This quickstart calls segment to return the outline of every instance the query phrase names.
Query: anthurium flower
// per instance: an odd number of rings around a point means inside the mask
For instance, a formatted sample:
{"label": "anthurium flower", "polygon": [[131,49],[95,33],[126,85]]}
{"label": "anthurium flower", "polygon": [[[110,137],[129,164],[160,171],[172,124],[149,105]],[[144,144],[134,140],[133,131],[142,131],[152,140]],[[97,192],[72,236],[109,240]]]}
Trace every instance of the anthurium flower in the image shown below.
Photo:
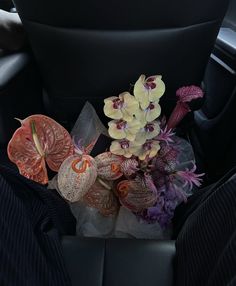
{"label": "anthurium flower", "polygon": [[113,119],[118,119],[116,120],[122,119],[125,121],[129,122],[133,120],[133,116],[139,108],[139,104],[135,97],[133,96],[128,92],[124,92],[117,97],[110,97],[104,100],[105,105],[104,108],[104,112],[106,116]]}
{"label": "anthurium flower", "polygon": [[162,80],[162,76],[159,75],[151,76],[146,79],[145,75],[141,75],[135,84],[134,89],[134,94],[135,98],[139,101],[141,107],[144,111],[149,106],[150,102],[153,102],[158,101],[165,91],[165,85],[163,81]]}
{"label": "anthurium flower", "polygon": [[157,102],[150,102],[147,108],[143,110],[140,107],[139,109],[135,114],[135,116],[140,122],[142,126],[145,126],[147,122],[151,122],[158,118],[160,116],[161,112],[161,106],[159,105],[159,101],[155,101]]}
{"label": "anthurium flower", "polygon": [[135,141],[141,143],[139,144],[144,144],[148,139],[152,139],[157,136],[160,132],[160,128],[158,123],[157,121],[153,121],[153,122],[148,123],[142,128],[140,130],[137,134],[135,140]]}
{"label": "anthurium flower", "polygon": [[111,137],[115,139],[126,139],[130,141],[134,141],[136,136],[136,135],[140,129],[140,122],[136,119],[131,120],[133,121],[127,122],[123,120],[113,120],[108,123],[108,127],[109,126],[108,132]]}
{"label": "anthurium flower", "polygon": [[144,160],[148,157],[148,158],[152,158],[155,157],[160,149],[160,145],[158,141],[154,140],[148,140],[142,145],[138,145],[134,146],[137,148],[130,148],[130,150],[135,156],[139,157],[139,159],[143,161]]}
{"label": "anthurium flower", "polygon": [[134,152],[138,152],[136,151],[141,147],[137,144],[134,143],[136,142],[131,142],[125,139],[121,140],[114,140],[111,145],[110,148],[110,152],[114,154],[123,156],[127,158],[131,158]]}
{"label": "anthurium flower", "polygon": [[11,161],[16,164],[20,172],[20,174],[30,179],[42,184],[48,184],[48,176],[46,166],[46,162],[50,169],[57,172],[59,169],[63,161],[68,157],[74,153],[74,149],[70,135],[61,125],[49,117],[42,115],[32,115],[23,120],[20,120],[22,126],[16,130],[11,139],[8,145],[8,156]]}

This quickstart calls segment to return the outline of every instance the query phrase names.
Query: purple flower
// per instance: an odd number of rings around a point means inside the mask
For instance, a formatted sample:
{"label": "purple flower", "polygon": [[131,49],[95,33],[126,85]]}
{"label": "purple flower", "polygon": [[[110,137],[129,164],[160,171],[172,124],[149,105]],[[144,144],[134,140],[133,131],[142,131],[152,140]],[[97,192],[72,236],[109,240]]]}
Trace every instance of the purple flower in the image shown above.
{"label": "purple flower", "polygon": [[182,103],[183,102],[190,102],[195,99],[202,98],[204,94],[201,88],[197,86],[192,85],[190,86],[183,87],[179,88],[176,92],[176,95]]}
{"label": "purple flower", "polygon": [[194,173],[196,170],[196,166],[194,162],[193,161],[193,165],[192,169],[189,170],[188,168],[184,171],[177,171],[175,175],[179,176],[184,182],[183,188],[184,187],[188,185],[189,185],[192,190],[193,186],[194,185],[198,187],[202,185],[201,184],[202,178],[199,178],[205,175],[204,173],[200,174],[196,174]]}
{"label": "purple flower", "polygon": [[139,164],[137,160],[133,158],[129,159],[127,159],[122,162],[120,168],[121,166],[121,170],[126,177],[131,177],[129,176],[135,175],[135,172],[136,174],[138,170],[139,172]]}
{"label": "purple flower", "polygon": [[171,137],[175,135],[176,134],[172,132],[172,129],[168,129],[166,125],[165,128],[160,130],[160,134],[154,139],[158,139],[156,140],[161,141],[165,142],[168,146],[169,143],[173,143],[174,141]]}
{"label": "purple flower", "polygon": [[191,111],[191,110],[186,102],[178,101],[175,108],[172,113],[168,121],[167,125],[167,129],[170,130],[175,128],[182,120],[186,115],[187,113]]}
{"label": "purple flower", "polygon": [[161,205],[159,204],[156,205],[156,206],[148,208],[147,211],[147,216],[152,220],[158,220],[158,217],[163,213],[163,209]]}
{"label": "purple flower", "polygon": [[150,174],[146,174],[145,172],[144,177],[146,187],[154,193],[157,193],[157,189],[154,183],[151,175]]}
{"label": "purple flower", "polygon": [[186,115],[187,113],[191,111],[190,107],[189,107],[188,103],[195,99],[200,98],[202,98],[204,94],[201,88],[193,85],[192,86],[188,86],[179,88],[176,93],[176,95],[178,99],[176,106],[173,111],[169,119],[167,125],[167,130],[174,129]]}
{"label": "purple flower", "polygon": [[179,151],[174,147],[176,146],[172,144],[170,145],[166,145],[162,143],[160,151],[157,157],[156,157],[152,160],[152,164],[156,167],[153,168],[153,171],[157,170],[164,174],[168,174],[173,172],[177,163],[177,157],[179,153]]}

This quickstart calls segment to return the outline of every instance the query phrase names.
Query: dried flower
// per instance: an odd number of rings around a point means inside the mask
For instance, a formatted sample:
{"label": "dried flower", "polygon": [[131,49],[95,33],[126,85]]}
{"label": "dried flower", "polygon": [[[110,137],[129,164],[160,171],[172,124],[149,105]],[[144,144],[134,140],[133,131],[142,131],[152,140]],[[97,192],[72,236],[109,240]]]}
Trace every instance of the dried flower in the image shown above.
{"label": "dried flower", "polygon": [[172,144],[170,145],[165,145],[161,143],[161,148],[157,157],[155,157],[152,161],[152,163],[154,167],[153,169],[154,171],[159,170],[157,171],[161,172],[161,176],[163,176],[166,174],[173,173],[175,169],[177,162],[177,157],[179,153],[179,151],[174,147],[176,146]]}
{"label": "dried flower", "polygon": [[157,121],[153,121],[153,122],[148,123],[142,128],[140,130],[137,134],[135,140],[141,144],[143,144],[147,141],[146,140],[152,139],[158,135],[160,131],[160,129],[159,125]]}
{"label": "dried flower", "polygon": [[134,141],[136,136],[136,135],[140,129],[140,122],[136,119],[131,120],[133,121],[127,122],[123,120],[113,120],[108,123],[109,128],[108,131],[109,134],[112,138],[117,139],[126,139],[130,141]]}
{"label": "dried flower", "polygon": [[116,97],[110,97],[104,100],[105,105],[104,108],[104,112],[106,116],[113,119],[118,119],[116,120],[122,119],[125,121],[129,122],[133,120],[133,116],[137,111],[139,108],[139,104],[135,97],[130,94],[131,93],[125,92]]}
{"label": "dried flower", "polygon": [[160,97],[164,94],[165,90],[165,85],[163,81],[161,80],[163,76],[157,75],[159,76],[150,76],[146,80],[145,75],[141,75],[135,84],[134,89],[134,94],[135,98],[139,101],[141,107],[144,111],[149,106],[150,102],[152,102],[159,101]]}
{"label": "dried flower", "polygon": [[136,173],[139,169],[139,164],[137,160],[135,159],[127,159],[121,163],[121,168],[120,166],[121,171],[125,176],[129,177]]}

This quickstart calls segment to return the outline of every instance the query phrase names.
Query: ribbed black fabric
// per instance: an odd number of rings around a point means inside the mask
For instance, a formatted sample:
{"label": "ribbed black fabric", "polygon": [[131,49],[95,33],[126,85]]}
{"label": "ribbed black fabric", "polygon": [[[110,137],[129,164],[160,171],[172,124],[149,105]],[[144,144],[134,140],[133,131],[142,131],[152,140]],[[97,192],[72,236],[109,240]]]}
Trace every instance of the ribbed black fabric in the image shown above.
{"label": "ribbed black fabric", "polygon": [[176,286],[213,286],[236,285],[236,177],[234,169],[218,183],[212,186],[202,190],[197,194],[192,197],[190,203],[186,205],[181,205],[176,211],[174,223],[178,230],[182,224],[184,226],[177,237],[176,246],[177,255],[176,258]]}
{"label": "ribbed black fabric", "polygon": [[24,178],[11,168],[0,165],[0,286],[67,286],[71,285],[70,279],[66,270],[63,259],[60,239],[60,235],[67,234],[73,235],[75,231],[75,221],[66,203],[53,192],[50,191],[38,184]]}

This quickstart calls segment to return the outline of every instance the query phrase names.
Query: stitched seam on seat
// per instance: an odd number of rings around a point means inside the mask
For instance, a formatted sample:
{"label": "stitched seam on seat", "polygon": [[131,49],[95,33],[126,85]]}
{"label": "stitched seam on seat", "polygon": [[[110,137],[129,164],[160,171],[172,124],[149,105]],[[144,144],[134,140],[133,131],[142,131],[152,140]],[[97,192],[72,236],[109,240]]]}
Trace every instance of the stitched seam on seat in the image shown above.
{"label": "stitched seam on seat", "polygon": [[111,33],[120,32],[137,32],[148,31],[157,30],[161,31],[170,30],[178,29],[176,30],[182,29],[189,28],[211,24],[219,22],[217,23],[221,24],[222,20],[223,19],[219,18],[208,21],[206,21],[190,25],[178,26],[171,27],[165,28],[157,28],[159,27],[154,28],[140,29],[135,29],[131,30],[125,29],[108,29],[110,30],[102,29],[95,29],[75,27],[66,27],[49,24],[43,23],[36,21],[32,20],[22,17],[22,19],[23,25],[25,21],[26,22],[48,27],[53,28],[67,30],[76,30],[93,32],[113,32]]}
{"label": "stitched seam on seat", "polygon": [[102,286],[104,285],[105,277],[105,273],[106,259],[106,253],[107,241],[108,240],[104,239],[104,247],[103,256],[103,260],[102,275],[102,280],[100,285]]}

